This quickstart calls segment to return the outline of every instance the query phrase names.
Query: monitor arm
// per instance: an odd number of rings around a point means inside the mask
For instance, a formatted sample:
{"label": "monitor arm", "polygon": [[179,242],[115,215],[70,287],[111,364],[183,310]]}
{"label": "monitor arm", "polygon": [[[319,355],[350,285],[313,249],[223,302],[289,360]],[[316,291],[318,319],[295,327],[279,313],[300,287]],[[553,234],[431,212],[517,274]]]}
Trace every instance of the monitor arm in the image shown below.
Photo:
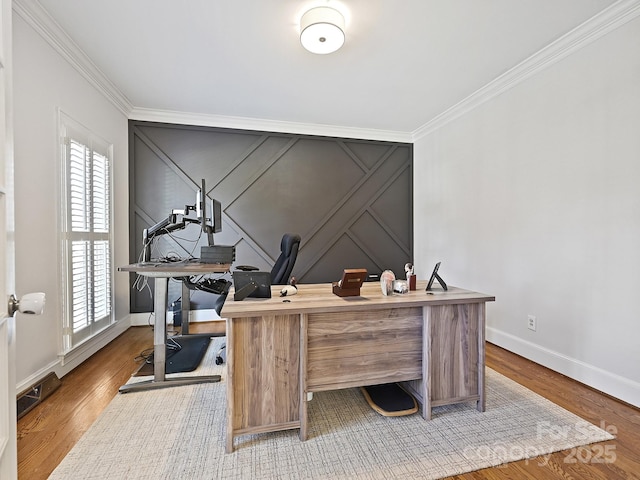
{"label": "monitor arm", "polygon": [[170,215],[166,218],[149,228],[143,229],[143,255],[142,262],[148,262],[151,258],[151,246],[152,242],[155,237],[170,233],[174,231],[183,229],[190,223],[195,223],[200,224],[200,220],[186,217],[190,211],[195,211],[196,209],[195,205],[185,205],[185,210],[174,209]]}

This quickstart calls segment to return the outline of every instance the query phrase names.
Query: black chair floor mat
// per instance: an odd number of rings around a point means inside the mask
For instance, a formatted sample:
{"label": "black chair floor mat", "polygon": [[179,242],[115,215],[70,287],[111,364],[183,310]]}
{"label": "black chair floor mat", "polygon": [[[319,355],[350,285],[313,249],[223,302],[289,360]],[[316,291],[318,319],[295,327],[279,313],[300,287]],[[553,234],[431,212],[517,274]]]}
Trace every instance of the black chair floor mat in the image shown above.
{"label": "black chair floor mat", "polygon": [[[167,339],[167,349],[165,367],[165,374],[188,372],[195,370],[200,364],[207,350],[211,340],[211,335],[199,335],[188,335],[171,337]],[[154,374],[154,358],[153,353],[147,357],[145,362],[135,374],[135,376],[145,376]],[[177,344],[181,347],[178,349],[172,348]]]}
{"label": "black chair floor mat", "polygon": [[386,416],[400,416],[412,414],[418,412],[418,405],[414,397],[396,383],[389,383],[391,384],[373,385],[360,388],[365,398],[371,407],[380,414]]}

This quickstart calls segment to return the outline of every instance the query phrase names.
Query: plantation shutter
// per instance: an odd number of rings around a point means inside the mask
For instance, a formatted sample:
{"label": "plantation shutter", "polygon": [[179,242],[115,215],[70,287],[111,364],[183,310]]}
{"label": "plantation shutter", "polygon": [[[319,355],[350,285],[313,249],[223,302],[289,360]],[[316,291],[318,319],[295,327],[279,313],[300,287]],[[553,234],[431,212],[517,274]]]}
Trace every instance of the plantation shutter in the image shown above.
{"label": "plantation shutter", "polygon": [[64,234],[65,252],[65,281],[67,304],[65,311],[65,351],[100,331],[112,322],[112,281],[111,254],[112,250],[110,225],[111,215],[110,162],[107,148],[85,133],[66,125],[65,150],[65,179],[66,209]]}

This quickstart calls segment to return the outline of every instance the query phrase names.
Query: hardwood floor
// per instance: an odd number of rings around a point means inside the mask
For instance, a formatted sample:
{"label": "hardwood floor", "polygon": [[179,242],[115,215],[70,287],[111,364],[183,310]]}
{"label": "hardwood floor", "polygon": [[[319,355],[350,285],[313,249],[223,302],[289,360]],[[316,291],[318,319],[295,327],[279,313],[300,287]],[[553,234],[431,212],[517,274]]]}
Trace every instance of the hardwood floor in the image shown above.
{"label": "hardwood floor", "polygon": [[[640,409],[630,406],[491,344],[487,344],[486,354],[488,366],[587,420],[616,434],[616,440],[556,453],[546,458],[540,457],[461,475],[452,478],[465,480],[480,479],[640,479]],[[21,480],[45,480],[117,393],[119,388],[140,365],[133,360],[144,350],[150,348],[153,342],[152,331],[149,327],[133,327],[62,379],[62,385],[48,398],[18,421],[18,475]],[[191,333],[215,332],[217,324],[203,323],[191,323]]]}

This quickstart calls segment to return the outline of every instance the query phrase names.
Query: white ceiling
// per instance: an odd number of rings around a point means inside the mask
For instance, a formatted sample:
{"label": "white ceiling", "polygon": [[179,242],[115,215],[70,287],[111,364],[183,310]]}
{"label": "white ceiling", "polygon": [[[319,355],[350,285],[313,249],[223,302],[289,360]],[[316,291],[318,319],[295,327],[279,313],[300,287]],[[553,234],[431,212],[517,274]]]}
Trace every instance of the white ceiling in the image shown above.
{"label": "white ceiling", "polygon": [[[412,132],[615,2],[612,0],[215,0],[39,0],[39,2],[135,108],[399,132]],[[313,55],[300,46],[298,20],[310,6],[331,5],[344,12],[346,19],[346,43],[342,49],[330,55]]]}

